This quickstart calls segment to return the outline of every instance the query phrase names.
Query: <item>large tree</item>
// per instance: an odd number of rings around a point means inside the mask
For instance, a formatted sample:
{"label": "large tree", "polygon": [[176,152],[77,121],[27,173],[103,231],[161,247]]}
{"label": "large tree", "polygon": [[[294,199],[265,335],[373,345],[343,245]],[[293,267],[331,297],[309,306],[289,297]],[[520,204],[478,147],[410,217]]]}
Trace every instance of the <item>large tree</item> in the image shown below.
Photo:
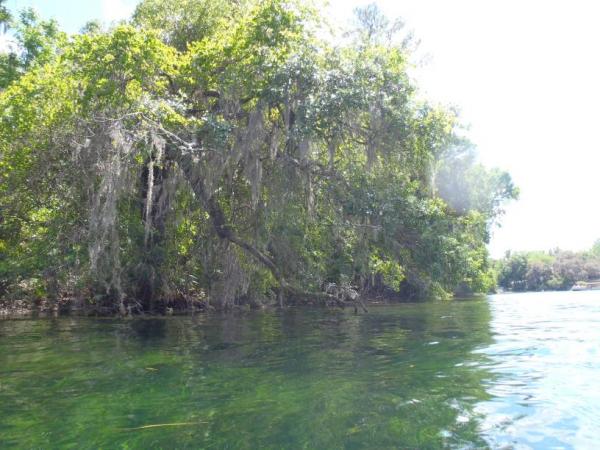
{"label": "large tree", "polygon": [[[242,301],[254,302],[273,294],[281,303],[319,292],[327,282],[354,286],[364,290],[384,289],[409,295],[446,294],[462,284],[480,290],[490,283],[485,246],[489,228],[500,212],[501,202],[517,194],[508,176],[462,161],[461,170],[470,175],[462,183],[455,181],[470,199],[459,208],[445,194],[436,174],[452,167],[467,144],[456,136],[457,118],[453,113],[421,101],[407,72],[411,60],[406,46],[391,37],[397,25],[386,28],[386,39],[374,39],[374,31],[355,33],[351,44],[333,47],[318,39],[319,15],[299,2],[276,0],[213,3],[202,0],[163,3],[150,0],[140,3],[131,25],[74,36],[54,47],[51,57],[26,65],[23,76],[12,81],[0,98],[0,202],[3,212],[0,237],[8,263],[0,267],[5,286],[32,282],[43,292],[71,289],[121,310],[150,309],[178,299],[205,299],[224,309]],[[361,22],[366,29],[379,12],[371,9]],[[331,295],[312,295],[311,299],[331,299]]]}

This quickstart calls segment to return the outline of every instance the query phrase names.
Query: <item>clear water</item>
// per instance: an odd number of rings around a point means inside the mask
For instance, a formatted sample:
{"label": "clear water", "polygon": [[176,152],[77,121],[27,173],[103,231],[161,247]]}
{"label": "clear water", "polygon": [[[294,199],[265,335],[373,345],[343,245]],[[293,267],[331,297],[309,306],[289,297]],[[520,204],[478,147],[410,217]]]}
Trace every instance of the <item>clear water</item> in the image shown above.
{"label": "clear water", "polygon": [[501,295],[477,300],[376,307],[367,315],[354,315],[349,311],[299,310],[241,313],[237,315],[125,320],[73,318],[0,321],[0,448],[240,448],[253,449],[308,448],[312,449],[363,448],[598,448],[600,425],[600,291],[590,292]]}

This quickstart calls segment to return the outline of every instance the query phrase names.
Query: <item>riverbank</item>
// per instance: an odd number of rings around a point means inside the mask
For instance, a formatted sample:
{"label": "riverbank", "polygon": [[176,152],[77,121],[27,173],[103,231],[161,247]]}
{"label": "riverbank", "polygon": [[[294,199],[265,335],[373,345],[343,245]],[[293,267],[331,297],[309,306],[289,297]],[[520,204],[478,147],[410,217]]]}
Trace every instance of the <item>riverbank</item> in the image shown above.
{"label": "riverbank", "polygon": [[[54,301],[46,299],[30,300],[0,300],[0,318],[25,317],[37,317],[67,315],[108,317],[121,315],[114,307],[91,304],[79,299],[64,298]],[[181,301],[167,303],[151,311],[131,311],[126,315],[133,316],[151,316],[190,315],[198,313],[217,311],[218,310],[205,302],[197,301]],[[352,302],[343,302],[327,303],[321,299],[286,302],[286,307],[328,308],[341,309],[358,307],[355,309],[366,312],[365,308],[371,305],[401,303],[405,303],[409,300],[388,299],[382,296],[371,295],[363,298],[365,309]],[[277,303],[266,303],[250,302],[230,307],[229,311],[242,311],[281,308]]]}

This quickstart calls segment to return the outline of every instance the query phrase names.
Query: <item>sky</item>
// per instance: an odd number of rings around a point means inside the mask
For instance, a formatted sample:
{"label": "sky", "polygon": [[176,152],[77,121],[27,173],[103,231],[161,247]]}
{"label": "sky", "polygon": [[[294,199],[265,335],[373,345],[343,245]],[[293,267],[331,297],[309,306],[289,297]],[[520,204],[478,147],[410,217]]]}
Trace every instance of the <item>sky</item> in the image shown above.
{"label": "sky", "polygon": [[[378,0],[378,4],[390,18],[401,17],[421,42],[415,59],[427,62],[413,71],[423,95],[430,100],[458,108],[463,123],[469,127],[468,136],[478,148],[480,159],[486,165],[508,170],[521,192],[520,199],[508,206],[500,228],[495,228],[489,248],[493,257],[501,257],[506,250],[546,250],[557,247],[578,250],[589,248],[600,235],[600,207],[597,202],[600,184],[600,60],[598,56],[600,3],[594,0]],[[8,0],[8,6],[13,10],[33,5],[44,17],[55,17],[67,32],[76,32],[89,20],[96,18],[109,22],[129,17],[137,0]],[[333,24],[343,26],[351,18],[353,8],[370,3],[362,0],[331,0],[327,12]]]}

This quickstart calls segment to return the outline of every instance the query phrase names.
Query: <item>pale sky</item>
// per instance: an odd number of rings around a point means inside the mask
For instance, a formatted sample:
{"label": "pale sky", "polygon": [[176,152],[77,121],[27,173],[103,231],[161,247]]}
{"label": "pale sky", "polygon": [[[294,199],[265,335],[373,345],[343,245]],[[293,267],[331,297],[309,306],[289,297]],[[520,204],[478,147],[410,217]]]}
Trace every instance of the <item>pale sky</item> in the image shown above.
{"label": "pale sky", "polygon": [[[576,250],[589,248],[600,235],[600,208],[597,202],[600,166],[599,120],[600,98],[600,2],[592,0],[378,0],[378,4],[392,18],[401,16],[422,42],[417,56],[427,56],[428,64],[414,72],[426,98],[459,108],[463,122],[470,127],[468,135],[478,148],[482,163],[508,170],[521,190],[521,199],[509,206],[500,228],[495,230],[490,249],[493,257],[501,256],[506,249],[521,250],[546,249],[557,247]],[[35,6],[45,17],[53,16],[70,32],[78,31],[88,19],[99,18],[109,22],[127,17],[138,2],[131,0],[8,0],[9,8]],[[348,22],[354,7],[371,3],[358,0],[330,0],[329,14],[334,23],[342,25]]]}

